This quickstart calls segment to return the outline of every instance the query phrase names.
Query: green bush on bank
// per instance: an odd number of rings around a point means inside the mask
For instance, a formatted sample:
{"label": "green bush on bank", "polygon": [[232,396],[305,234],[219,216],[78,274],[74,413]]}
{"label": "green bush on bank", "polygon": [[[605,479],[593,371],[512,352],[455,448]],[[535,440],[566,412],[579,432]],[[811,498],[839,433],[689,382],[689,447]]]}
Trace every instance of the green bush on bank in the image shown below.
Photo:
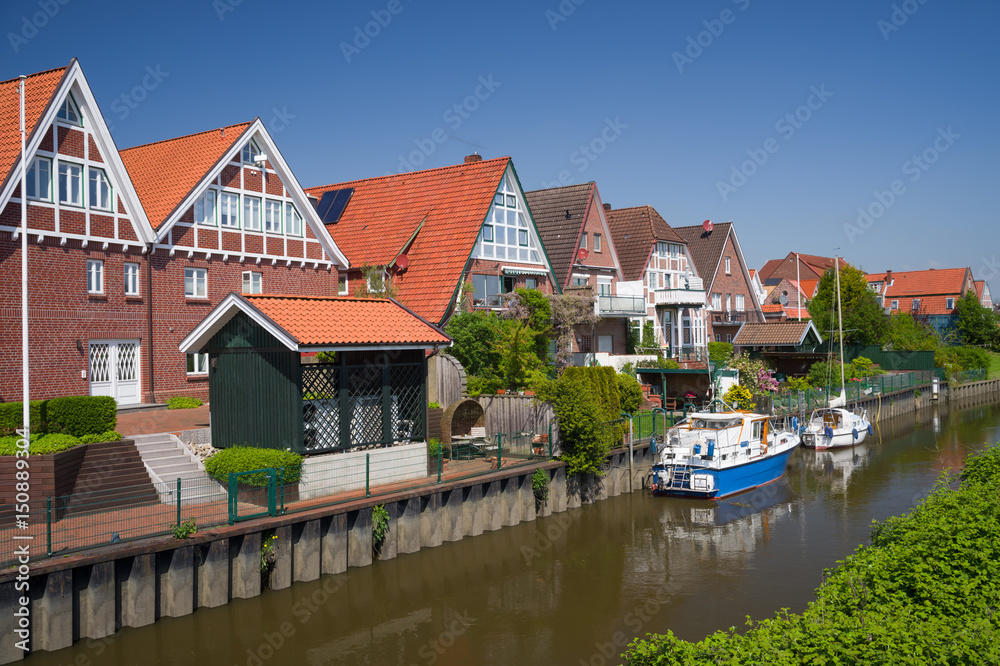
{"label": "green bush on bank", "polygon": [[953,479],[944,475],[930,495],[910,513],[873,524],[871,546],[861,546],[831,572],[817,591],[817,597],[801,615],[782,611],[767,620],[748,621],[746,632],[719,631],[696,643],[680,640],[670,632],[635,640],[623,656],[630,666],[651,666],[717,664],[1000,664],[1000,529],[1000,447],[994,446],[969,458],[956,490],[949,485]]}
{"label": "green bush on bank", "polygon": [[184,396],[175,396],[168,399],[167,402],[168,409],[172,410],[177,409],[187,409],[199,407],[203,404],[202,400],[197,398]]}
{"label": "green bush on bank", "polygon": [[[117,404],[114,398],[106,396],[67,396],[45,400],[29,401],[29,411],[30,425],[33,433],[62,433],[76,437],[113,431],[117,421]],[[15,435],[17,430],[23,427],[23,419],[22,402],[0,403],[0,436]]]}
{"label": "green bush on bank", "polygon": [[[279,449],[262,448],[247,446],[236,446],[220,450],[205,460],[205,471],[213,478],[226,486],[229,482],[229,474],[251,471],[268,468],[284,468],[284,480],[286,484],[297,483],[301,476],[302,456],[296,453]],[[268,475],[263,473],[240,477],[240,484],[250,486],[263,487],[268,485]]]}
{"label": "green bush on bank", "polygon": [[[87,435],[78,438],[62,433],[33,433],[31,437],[30,455],[44,455],[67,450],[83,444],[118,441],[123,438],[121,434],[113,431],[92,435]],[[16,435],[0,437],[0,456],[16,455],[17,447],[17,442],[20,438]]]}

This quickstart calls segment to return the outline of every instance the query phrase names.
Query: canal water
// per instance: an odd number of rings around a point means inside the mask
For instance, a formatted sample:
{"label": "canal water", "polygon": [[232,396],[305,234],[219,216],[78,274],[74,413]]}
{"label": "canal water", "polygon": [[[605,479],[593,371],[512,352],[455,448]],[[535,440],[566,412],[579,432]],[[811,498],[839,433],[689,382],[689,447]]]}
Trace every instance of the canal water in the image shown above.
{"label": "canal water", "polygon": [[128,629],[102,641],[83,641],[61,652],[33,654],[26,666],[181,664],[188,666],[250,665],[354,665],[617,664],[624,645],[634,636],[670,630],[684,639],[699,639],[716,630],[744,624],[747,615],[761,619],[784,607],[801,612],[822,580],[823,571],[867,541],[872,521],[907,511],[929,492],[942,470],[959,467],[968,454],[1000,439],[1000,405],[944,406],[882,424],[863,446],[835,452],[795,451],[784,480],[721,502],[663,499],[639,492],[435,548],[275,592],[138,629]]}

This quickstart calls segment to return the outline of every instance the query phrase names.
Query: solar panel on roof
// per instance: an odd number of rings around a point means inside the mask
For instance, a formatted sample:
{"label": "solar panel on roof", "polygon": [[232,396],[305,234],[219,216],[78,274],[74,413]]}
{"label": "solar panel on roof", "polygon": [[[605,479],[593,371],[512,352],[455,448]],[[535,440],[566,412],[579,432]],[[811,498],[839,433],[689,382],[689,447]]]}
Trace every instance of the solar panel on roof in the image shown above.
{"label": "solar panel on roof", "polygon": [[354,192],[354,188],[344,188],[346,189],[332,190],[328,191],[323,194],[317,207],[317,211],[324,224],[332,224],[337,222],[342,215]]}

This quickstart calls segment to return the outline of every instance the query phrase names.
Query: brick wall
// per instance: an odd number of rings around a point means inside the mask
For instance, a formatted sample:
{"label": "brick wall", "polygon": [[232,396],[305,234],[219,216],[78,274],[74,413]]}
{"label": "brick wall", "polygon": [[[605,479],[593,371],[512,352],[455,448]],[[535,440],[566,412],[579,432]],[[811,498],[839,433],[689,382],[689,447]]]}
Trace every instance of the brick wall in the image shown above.
{"label": "brick wall", "polygon": [[[731,311],[736,312],[736,295],[744,295],[744,311],[752,318],[754,310],[753,288],[746,278],[739,260],[739,255],[731,236],[727,241],[714,281],[710,289],[708,283],[712,276],[702,276],[705,280],[707,291],[708,307],[712,308],[712,293],[722,294],[721,300],[722,310],[725,311],[726,301],[726,294],[730,295]],[[713,324],[711,313],[708,318],[708,336],[707,341],[715,341],[715,334],[720,334],[725,342],[727,333],[735,334],[738,325]],[[725,257],[730,259],[730,274],[725,273]]]}

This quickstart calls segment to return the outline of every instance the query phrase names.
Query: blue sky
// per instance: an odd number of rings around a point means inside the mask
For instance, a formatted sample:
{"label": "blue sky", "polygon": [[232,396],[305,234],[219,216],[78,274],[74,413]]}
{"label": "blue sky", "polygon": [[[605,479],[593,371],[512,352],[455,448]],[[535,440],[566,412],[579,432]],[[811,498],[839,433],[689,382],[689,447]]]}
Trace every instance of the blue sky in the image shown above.
{"label": "blue sky", "polygon": [[[838,252],[868,272],[968,265],[1000,297],[1000,231],[994,206],[1000,137],[997,130],[1000,5],[996,0],[939,0],[810,2],[726,0],[692,3],[609,2],[598,0],[486,3],[379,0],[348,3],[283,3],[260,0],[184,0],[159,4],[64,0],[6,0],[0,8],[4,79],[80,60],[120,148],[262,117],[304,187],[456,163],[474,150],[487,157],[511,155],[525,189],[595,180],[605,201],[617,207],[651,204],[674,226],[734,220],[751,268],[791,251],[827,255]],[[156,85],[133,96],[149,70],[160,72]]]}

